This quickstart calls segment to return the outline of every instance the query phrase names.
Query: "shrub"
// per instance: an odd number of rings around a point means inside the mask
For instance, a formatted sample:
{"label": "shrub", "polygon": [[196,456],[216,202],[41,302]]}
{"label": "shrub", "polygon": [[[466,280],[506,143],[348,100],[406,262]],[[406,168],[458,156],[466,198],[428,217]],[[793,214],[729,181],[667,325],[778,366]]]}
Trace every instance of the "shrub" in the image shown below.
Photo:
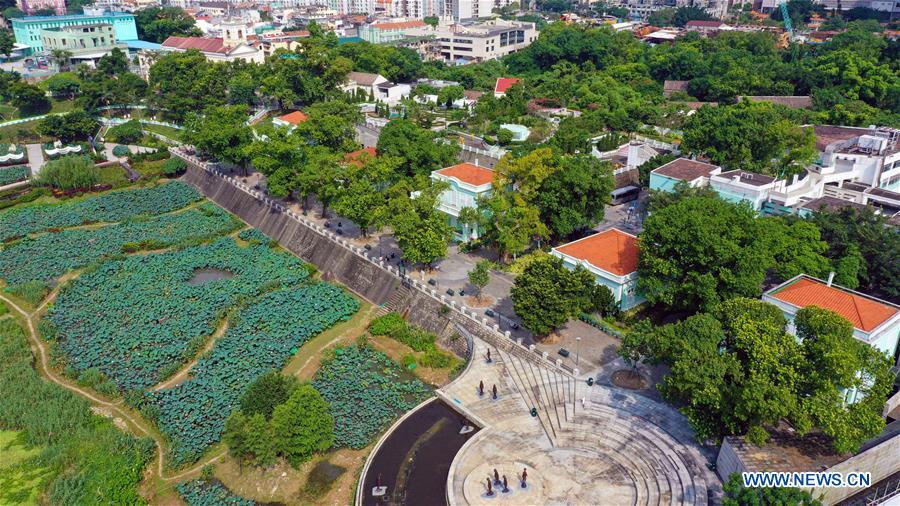
{"label": "shrub", "polygon": [[435,347],[433,347],[425,351],[425,352],[419,359],[419,364],[425,367],[436,369],[450,367],[454,362],[455,357],[449,353],[440,350]]}
{"label": "shrub", "polygon": [[390,312],[382,316],[374,319],[373,319],[369,326],[369,332],[374,335],[379,336],[388,335],[392,335],[402,330],[406,329],[407,325],[400,314],[395,312]]}
{"label": "shrub", "polygon": [[182,159],[173,157],[167,160],[163,165],[162,169],[162,173],[167,176],[176,176],[183,172],[187,169],[187,164]]}
{"label": "shrub", "polygon": [[131,153],[130,149],[126,146],[122,145],[116,145],[112,151],[113,155],[120,157],[125,157],[130,155]]}
{"label": "shrub", "polygon": [[99,174],[91,160],[87,157],[79,156],[65,156],[48,162],[39,173],[36,183],[42,186],[47,186],[61,190],[68,190],[90,188],[99,182]]}
{"label": "shrub", "polygon": [[106,136],[108,140],[119,143],[128,144],[133,144],[140,140],[143,136],[143,128],[138,120],[131,120],[123,124],[113,127],[109,129]]}

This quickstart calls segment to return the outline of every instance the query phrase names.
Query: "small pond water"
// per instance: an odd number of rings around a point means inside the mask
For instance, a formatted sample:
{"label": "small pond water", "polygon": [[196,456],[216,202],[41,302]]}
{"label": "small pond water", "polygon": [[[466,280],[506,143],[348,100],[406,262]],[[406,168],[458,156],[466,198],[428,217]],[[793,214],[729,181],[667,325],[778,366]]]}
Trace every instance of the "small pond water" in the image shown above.
{"label": "small pond water", "polygon": [[205,268],[203,269],[196,269],[193,274],[192,278],[186,282],[190,285],[200,285],[209,282],[222,279],[230,279],[235,275],[227,270],[211,268]]}
{"label": "small pond water", "polygon": [[[400,424],[384,442],[373,459],[365,479],[363,505],[404,505],[441,506],[446,504],[446,484],[450,466],[457,452],[466,441],[476,433],[477,429],[462,436],[458,433],[464,424],[473,425],[461,415],[436,398]],[[381,473],[381,484],[387,487],[387,494],[381,498],[374,498],[371,493],[376,484]]]}

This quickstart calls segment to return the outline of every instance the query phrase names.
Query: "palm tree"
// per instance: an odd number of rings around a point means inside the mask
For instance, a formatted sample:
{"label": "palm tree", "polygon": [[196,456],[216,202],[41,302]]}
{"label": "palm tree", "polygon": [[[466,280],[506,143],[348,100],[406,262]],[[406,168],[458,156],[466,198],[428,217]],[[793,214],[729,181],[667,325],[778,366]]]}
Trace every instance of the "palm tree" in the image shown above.
{"label": "palm tree", "polygon": [[51,52],[51,58],[57,66],[58,70],[62,71],[63,68],[68,69],[70,61],[70,58],[74,55],[70,51],[63,49],[53,49]]}

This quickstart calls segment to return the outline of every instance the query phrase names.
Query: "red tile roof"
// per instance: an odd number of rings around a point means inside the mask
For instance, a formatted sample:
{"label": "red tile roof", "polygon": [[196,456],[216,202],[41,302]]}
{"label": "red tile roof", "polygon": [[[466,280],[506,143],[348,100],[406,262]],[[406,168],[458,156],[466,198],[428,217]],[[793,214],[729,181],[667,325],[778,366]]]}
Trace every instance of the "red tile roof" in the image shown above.
{"label": "red tile roof", "polygon": [[462,163],[438,170],[437,173],[447,177],[451,177],[474,186],[480,186],[486,184],[492,183],[494,176],[494,172],[490,169],[478,166],[468,163]]}
{"label": "red tile roof", "polygon": [[294,125],[298,125],[303,122],[308,120],[308,116],[301,111],[295,111],[279,117],[280,120],[290,123]]}
{"label": "red tile roof", "polygon": [[810,306],[816,306],[833,311],[842,316],[852,323],[854,327],[869,333],[890,318],[900,312],[900,308],[844,289],[834,285],[830,287],[820,281],[806,277],[800,277],[795,281],[771,293],[772,297],[802,308]]}
{"label": "red tile roof", "polygon": [[372,158],[377,157],[376,147],[366,147],[364,148],[353,152],[347,153],[344,157],[344,161],[359,167],[363,165],[363,160],[361,159],[365,156]]}
{"label": "red tile roof", "polygon": [[165,47],[187,50],[194,49],[204,52],[211,53],[219,53],[226,54],[231,48],[225,45],[222,38],[192,37],[180,37],[170,36],[161,45]]}
{"label": "red tile roof", "polygon": [[397,30],[411,28],[421,27],[426,26],[426,22],[419,20],[414,20],[412,21],[395,22],[385,23],[380,23],[371,25],[371,28],[382,30]]}
{"label": "red tile roof", "polygon": [[592,265],[607,272],[620,276],[625,276],[637,270],[639,254],[638,238],[634,236],[613,228],[555,248],[556,251],[577,259],[586,261]]}
{"label": "red tile roof", "polygon": [[497,78],[495,86],[495,93],[505,93],[511,86],[522,81],[518,78]]}

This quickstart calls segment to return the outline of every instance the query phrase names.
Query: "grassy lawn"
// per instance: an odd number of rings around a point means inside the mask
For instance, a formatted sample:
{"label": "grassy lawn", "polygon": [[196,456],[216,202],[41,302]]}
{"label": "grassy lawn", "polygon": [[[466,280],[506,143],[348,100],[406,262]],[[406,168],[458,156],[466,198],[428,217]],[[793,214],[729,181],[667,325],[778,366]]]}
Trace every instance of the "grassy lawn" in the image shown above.
{"label": "grassy lawn", "polygon": [[39,121],[30,121],[28,122],[0,128],[0,142],[5,144],[14,143],[18,144],[25,143],[43,143],[52,141],[53,139],[41,136],[34,130]]}
{"label": "grassy lawn", "polygon": [[22,469],[18,468],[19,464],[38,453],[40,449],[27,449],[19,439],[19,431],[0,431],[0,453],[3,457],[0,461],[0,505],[25,504],[38,504],[40,493],[40,487],[42,479],[47,472],[45,468],[32,468]]}
{"label": "grassy lawn", "polygon": [[114,186],[118,186],[126,184],[129,184],[124,168],[117,164],[96,169],[100,175],[100,184],[109,184]]}
{"label": "grassy lawn", "polygon": [[149,124],[144,124],[143,127],[145,130],[159,134],[174,140],[182,140],[182,131],[171,127],[159,125]]}
{"label": "grassy lawn", "polygon": [[55,99],[51,99],[52,106],[51,107],[50,113],[64,113],[73,111],[77,108],[75,102],[72,100],[59,100]]}
{"label": "grassy lawn", "polygon": [[163,166],[167,160],[160,160],[156,161],[147,161],[135,162],[131,166],[143,176],[155,176],[161,174]]}

